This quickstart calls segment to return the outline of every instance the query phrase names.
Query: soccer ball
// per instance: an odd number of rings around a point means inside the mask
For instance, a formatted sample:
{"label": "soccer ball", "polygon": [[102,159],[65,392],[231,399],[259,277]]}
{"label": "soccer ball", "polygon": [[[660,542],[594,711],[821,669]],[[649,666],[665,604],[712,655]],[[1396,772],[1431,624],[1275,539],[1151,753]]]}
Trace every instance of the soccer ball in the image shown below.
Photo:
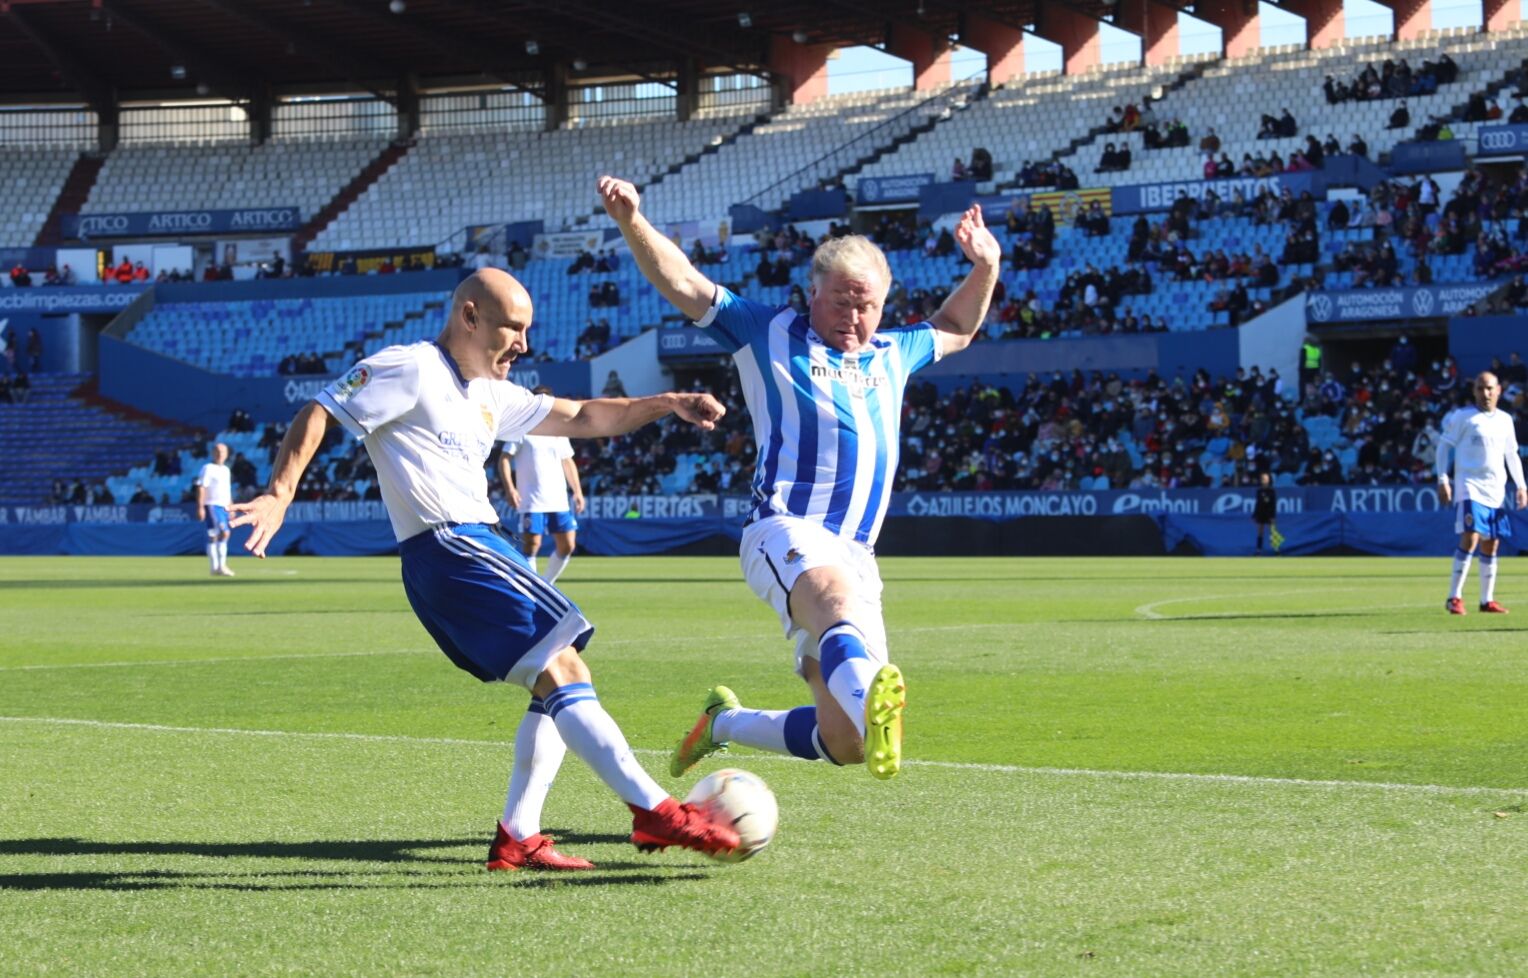
{"label": "soccer ball", "polygon": [[722,769],[708,775],[696,784],[684,800],[710,812],[715,820],[731,824],[741,838],[739,849],[714,857],[722,861],[739,862],[751,857],[768,845],[776,832],[778,821],[778,808],[775,796],[762,779],[746,771],[735,769]]}

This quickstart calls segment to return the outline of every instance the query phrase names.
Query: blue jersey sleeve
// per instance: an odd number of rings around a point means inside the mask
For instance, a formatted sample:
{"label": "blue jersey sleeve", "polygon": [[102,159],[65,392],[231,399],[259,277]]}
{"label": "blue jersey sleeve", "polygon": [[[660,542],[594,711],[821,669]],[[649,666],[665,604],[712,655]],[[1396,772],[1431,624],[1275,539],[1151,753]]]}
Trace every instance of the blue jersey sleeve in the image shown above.
{"label": "blue jersey sleeve", "polygon": [[696,326],[702,328],[728,352],[732,353],[748,345],[753,338],[766,330],[779,310],[741,297],[718,284],[712,306],[701,320],[696,322]]}
{"label": "blue jersey sleeve", "polygon": [[910,374],[940,359],[941,352],[936,328],[929,322],[925,321],[916,324],[879,330],[877,335],[887,338],[897,344],[900,349],[906,373]]}

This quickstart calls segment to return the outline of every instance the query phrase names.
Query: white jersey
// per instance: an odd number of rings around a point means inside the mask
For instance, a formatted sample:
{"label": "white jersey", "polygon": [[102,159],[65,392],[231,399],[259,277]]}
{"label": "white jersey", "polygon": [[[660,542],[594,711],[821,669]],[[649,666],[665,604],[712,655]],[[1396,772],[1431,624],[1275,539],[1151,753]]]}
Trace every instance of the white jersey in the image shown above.
{"label": "white jersey", "polygon": [[569,511],[568,486],[563,461],[575,457],[571,443],[566,437],[526,435],[521,440],[506,442],[506,449],[513,457],[513,477],[521,500],[520,513],[559,513]]}
{"label": "white jersey", "polygon": [[377,473],[382,498],[399,541],[446,523],[495,523],[499,519],[488,497],[485,464],[496,441],[519,439],[543,420],[553,407],[553,397],[534,394],[510,382],[485,379],[465,380],[449,354],[435,342],[389,347],[359,362],[341,378],[324,388],[315,399],[349,431],[363,441]]}
{"label": "white jersey", "polygon": [[203,501],[205,505],[214,505],[226,508],[231,505],[231,474],[228,466],[210,462],[203,465],[193,484],[203,489]]}
{"label": "white jersey", "polygon": [[1437,471],[1440,479],[1449,476],[1449,451],[1453,452],[1453,482],[1456,499],[1470,501],[1495,509],[1504,505],[1508,473],[1518,487],[1522,487],[1524,476],[1512,417],[1503,411],[1480,412],[1475,406],[1452,411],[1445,419],[1437,450]]}

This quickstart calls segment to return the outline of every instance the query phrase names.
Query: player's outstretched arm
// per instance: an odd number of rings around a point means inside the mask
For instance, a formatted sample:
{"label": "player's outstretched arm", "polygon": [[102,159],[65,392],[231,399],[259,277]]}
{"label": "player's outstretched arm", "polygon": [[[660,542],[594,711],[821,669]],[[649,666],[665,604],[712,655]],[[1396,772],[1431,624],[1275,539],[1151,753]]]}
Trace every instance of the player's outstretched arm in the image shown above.
{"label": "player's outstretched arm", "polygon": [[726,411],[725,407],[710,394],[673,392],[638,398],[602,398],[583,401],[556,399],[551,412],[532,430],[532,434],[584,438],[610,437],[626,433],[671,413],[705,430],[712,430]]}
{"label": "player's outstretched arm", "polygon": [[702,319],[711,306],[715,293],[715,285],[695,268],[679,247],[651,225],[640,212],[640,197],[634,185],[627,181],[605,175],[598,180],[597,189],[606,211],[617,223],[640,270],[665,298],[691,320]]}
{"label": "player's outstretched arm", "polygon": [[1001,246],[985,224],[980,205],[974,205],[961,216],[953,235],[963,254],[974,264],[971,271],[930,320],[944,335],[941,339],[942,350],[946,354],[966,349],[985,320],[1000,272],[1001,262]]}
{"label": "player's outstretched arm", "polygon": [[332,417],[318,402],[314,401],[305,406],[292,421],[281,444],[273,467],[271,480],[265,492],[248,502],[233,504],[230,508],[234,515],[230,522],[231,527],[250,525],[253,531],[245,544],[246,550],[261,558],[266,557],[266,549],[284,521],[285,512],[294,497],[304,471],[320,447],[329,425],[336,423]]}

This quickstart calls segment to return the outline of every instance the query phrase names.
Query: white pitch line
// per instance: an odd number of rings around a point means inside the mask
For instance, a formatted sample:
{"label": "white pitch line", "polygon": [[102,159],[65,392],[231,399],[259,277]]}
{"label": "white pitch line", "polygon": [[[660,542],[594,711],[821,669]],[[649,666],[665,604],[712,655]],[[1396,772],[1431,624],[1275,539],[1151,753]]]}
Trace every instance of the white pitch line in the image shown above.
{"label": "white pitch line", "polygon": [[[1158,613],[1157,609],[1175,604],[1196,603],[1230,599],[1276,597],[1295,595],[1340,593],[1361,590],[1356,588],[1304,588],[1291,590],[1273,591],[1251,591],[1232,594],[1196,595],[1166,599],[1141,605],[1133,609],[1133,614],[1147,620],[1178,620],[1186,618],[1201,618],[1253,614],[1259,612],[1244,610],[1198,613],[1190,615],[1167,615]],[[1406,604],[1383,606],[1384,609],[1409,608],[1420,607],[1416,602]],[[1366,609],[1381,610],[1375,606],[1365,606]]]}
{"label": "white pitch line", "polygon": [[[1493,787],[1285,778],[1226,774],[1057,768],[908,759],[906,766],[971,772],[1112,780],[1155,780],[1213,784],[1330,789],[1352,789],[1440,795],[1528,795],[1528,787]],[[508,751],[514,747],[511,741],[496,742],[471,739],[335,732],[318,732],[231,728],[211,728],[49,717],[0,716],[0,723],[31,724],[167,733],[331,740],[389,743],[466,746]],[[795,758],[768,754],[749,754],[746,761],[799,763]],[[635,754],[668,757],[669,750],[635,749]]]}

